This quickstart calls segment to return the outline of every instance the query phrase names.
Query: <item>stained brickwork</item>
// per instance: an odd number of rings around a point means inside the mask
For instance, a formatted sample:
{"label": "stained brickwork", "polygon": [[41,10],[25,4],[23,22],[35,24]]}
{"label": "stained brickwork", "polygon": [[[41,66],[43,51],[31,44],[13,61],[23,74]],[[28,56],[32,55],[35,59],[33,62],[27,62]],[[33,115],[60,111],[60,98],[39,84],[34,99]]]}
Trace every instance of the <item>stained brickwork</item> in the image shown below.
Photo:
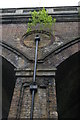
{"label": "stained brickwork", "polygon": [[[45,71],[41,70],[44,72],[40,73],[38,71],[37,76],[41,76],[41,77],[37,77],[36,81],[38,86],[38,89],[36,94],[35,95],[34,110],[33,114],[33,118],[57,118],[57,107],[56,100],[55,83],[54,74],[55,74],[54,70],[56,70],[56,69],[53,70],[53,74],[49,73],[51,72],[47,72],[47,75],[45,73]],[[12,96],[14,96],[12,102],[9,115],[9,118],[30,118],[31,105],[32,97],[30,89],[30,85],[32,81],[32,79],[31,74],[27,74],[27,77],[25,73],[26,79],[25,77],[21,78],[21,76],[19,79],[19,75],[22,76],[22,72],[20,71],[18,72],[21,74],[16,74],[18,77],[14,91],[14,95]],[[47,77],[42,77],[43,74],[44,75],[46,75],[46,76]],[[51,77],[49,77],[50,75],[51,74]],[[14,108],[15,106],[15,110]],[[27,70],[26,71],[27,73]]]}
{"label": "stained brickwork", "polygon": [[[22,37],[26,32],[27,28],[27,24],[8,24],[10,25],[6,24],[3,24],[3,28],[2,35],[3,36],[2,40],[6,42],[8,44],[12,46],[13,46],[19,50],[24,54],[31,60],[32,59],[34,59],[34,55],[35,49],[31,49],[26,47],[26,46],[23,45],[21,41],[23,41],[23,37]],[[64,42],[68,41],[73,40],[78,37],[79,37],[78,30],[78,24],[80,23],[76,22],[68,22],[68,23],[63,22],[61,23],[56,23],[55,26],[55,34],[57,38],[58,36],[59,41]],[[49,46],[47,47],[43,47],[45,48],[40,49],[41,52],[39,56],[41,58],[43,58],[47,52],[50,52],[48,51],[49,47],[51,48],[49,49],[52,49],[51,46]],[[54,48],[60,44],[56,43],[55,43]],[[29,52],[29,56],[28,54]],[[41,56],[42,55],[44,56]]]}
{"label": "stained brickwork", "polygon": [[[34,106],[33,118],[54,118],[58,119],[57,107],[56,96],[56,88],[55,81],[56,67],[72,55],[80,51],[80,36],[78,30],[78,26],[79,22],[59,22],[55,24],[55,41],[54,41],[50,44],[47,43],[47,46],[45,43],[45,46],[41,44],[44,47],[40,47],[39,45],[38,54],[38,62],[37,67],[36,82],[38,86],[38,89],[35,95]],[[16,82],[15,86],[12,100],[9,114],[8,118],[30,118],[31,107],[32,95],[30,89],[30,84],[32,83],[33,75],[34,61],[35,47],[31,47],[24,45],[23,36],[26,32],[27,28],[27,24],[21,24],[23,23],[19,24],[3,24],[2,35],[2,42],[0,39],[0,55],[9,61],[16,69],[15,68],[16,74]],[[34,40],[36,38],[32,38],[33,40],[34,45],[35,45]]]}

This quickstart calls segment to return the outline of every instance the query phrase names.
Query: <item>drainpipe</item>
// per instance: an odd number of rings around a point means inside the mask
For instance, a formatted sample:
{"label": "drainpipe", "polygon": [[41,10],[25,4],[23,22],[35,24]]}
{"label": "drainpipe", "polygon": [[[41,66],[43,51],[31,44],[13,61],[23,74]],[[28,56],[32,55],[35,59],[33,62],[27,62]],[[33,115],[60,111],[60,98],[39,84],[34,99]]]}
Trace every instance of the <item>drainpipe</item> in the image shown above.
{"label": "drainpipe", "polygon": [[34,100],[35,94],[37,91],[37,87],[38,89],[36,82],[36,75],[37,61],[37,56],[38,50],[38,46],[40,39],[38,35],[36,35],[35,40],[36,45],[35,54],[35,63],[34,68],[33,81],[31,85],[30,86],[30,90],[32,94],[32,98],[31,109],[30,116],[30,120],[33,120],[33,116],[34,106]]}

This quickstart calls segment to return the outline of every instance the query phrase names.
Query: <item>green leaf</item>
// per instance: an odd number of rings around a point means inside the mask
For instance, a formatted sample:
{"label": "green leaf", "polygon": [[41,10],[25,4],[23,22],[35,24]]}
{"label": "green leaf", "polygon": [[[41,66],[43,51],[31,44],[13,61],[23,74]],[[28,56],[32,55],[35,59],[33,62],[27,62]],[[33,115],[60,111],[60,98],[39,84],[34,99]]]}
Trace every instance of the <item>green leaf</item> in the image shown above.
{"label": "green leaf", "polygon": [[[32,27],[36,25],[38,23],[42,25],[43,24],[46,28],[50,28],[51,29],[52,24],[55,23],[56,21],[55,17],[53,20],[51,15],[48,15],[48,11],[46,11],[46,10],[43,6],[43,9],[38,11],[38,12],[34,10],[35,11],[31,12],[31,17],[33,18],[29,18],[28,27],[27,31],[29,31],[27,32],[31,31]],[[42,27],[41,29],[43,29]],[[54,25],[55,25],[56,24],[54,24]]]}

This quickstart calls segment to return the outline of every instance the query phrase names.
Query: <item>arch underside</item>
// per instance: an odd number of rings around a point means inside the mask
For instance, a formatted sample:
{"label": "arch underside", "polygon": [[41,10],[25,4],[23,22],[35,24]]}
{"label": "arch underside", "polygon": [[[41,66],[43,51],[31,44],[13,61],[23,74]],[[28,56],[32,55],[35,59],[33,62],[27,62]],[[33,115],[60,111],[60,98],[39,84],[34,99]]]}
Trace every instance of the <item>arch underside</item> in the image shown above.
{"label": "arch underside", "polygon": [[2,63],[2,118],[5,119],[6,118],[7,119],[9,112],[10,108],[13,95],[15,85],[16,79],[15,74],[15,70],[14,72],[15,67],[9,62],[1,56],[0,55],[0,59]]}
{"label": "arch underside", "polygon": [[79,94],[80,90],[80,51],[71,56],[63,62],[57,67],[56,78],[56,84],[57,100],[57,109],[59,117],[59,120],[61,120],[65,118],[68,119],[75,119],[80,118],[80,92]]}

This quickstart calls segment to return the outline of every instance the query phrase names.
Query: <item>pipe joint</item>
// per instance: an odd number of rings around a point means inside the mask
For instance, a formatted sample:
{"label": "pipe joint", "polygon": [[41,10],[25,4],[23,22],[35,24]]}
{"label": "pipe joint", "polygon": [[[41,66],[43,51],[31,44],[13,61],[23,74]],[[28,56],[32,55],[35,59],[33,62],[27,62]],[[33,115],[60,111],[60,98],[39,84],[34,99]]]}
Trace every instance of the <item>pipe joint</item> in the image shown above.
{"label": "pipe joint", "polygon": [[32,84],[31,82],[30,88],[31,94],[34,89],[34,92],[37,92],[38,87],[36,83],[37,82],[33,82]]}
{"label": "pipe joint", "polygon": [[39,35],[36,35],[35,39],[35,43],[37,41],[40,41],[40,39]]}

